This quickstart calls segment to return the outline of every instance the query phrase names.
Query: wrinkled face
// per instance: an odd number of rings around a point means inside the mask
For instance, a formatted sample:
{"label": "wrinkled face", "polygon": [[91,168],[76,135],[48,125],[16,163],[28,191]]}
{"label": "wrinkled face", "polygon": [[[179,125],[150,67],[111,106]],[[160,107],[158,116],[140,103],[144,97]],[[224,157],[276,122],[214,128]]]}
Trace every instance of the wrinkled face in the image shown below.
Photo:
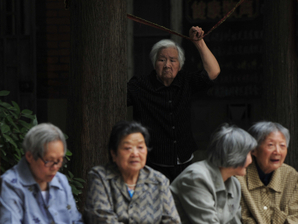
{"label": "wrinkled face", "polygon": [[155,68],[157,75],[161,82],[163,82],[165,86],[169,86],[172,82],[180,70],[180,64],[178,58],[178,53],[177,49],[173,48],[162,48],[157,56],[157,57],[155,65]]}
{"label": "wrinkled face", "polygon": [[271,132],[266,138],[261,145],[258,146],[256,150],[254,150],[252,154],[256,157],[256,160],[259,166],[263,172],[267,174],[279,168],[283,163],[287,154],[287,145],[286,140],[284,136],[281,132]]}
{"label": "wrinkled face", "polygon": [[144,137],[141,133],[132,133],[122,138],[122,139],[118,146],[117,153],[111,150],[111,153],[113,160],[117,165],[122,175],[138,175],[140,170],[145,166],[147,157],[147,148]]}
{"label": "wrinkled face", "polygon": [[[51,181],[54,177],[58,171],[60,167],[60,165],[55,165],[51,167],[45,167],[45,163],[39,157],[36,161],[30,152],[27,152],[25,156],[28,162],[32,173],[36,182],[40,185],[41,189],[41,190],[45,190],[47,183]],[[55,162],[63,160],[64,154],[64,147],[62,141],[58,140],[59,141],[54,141],[47,144],[46,152],[44,156],[42,157],[44,161],[55,161]]]}
{"label": "wrinkled face", "polygon": [[240,167],[235,168],[235,175],[242,176],[246,175],[246,168],[250,165],[252,161],[251,152],[250,152],[247,154],[246,161],[243,167],[240,166]]}

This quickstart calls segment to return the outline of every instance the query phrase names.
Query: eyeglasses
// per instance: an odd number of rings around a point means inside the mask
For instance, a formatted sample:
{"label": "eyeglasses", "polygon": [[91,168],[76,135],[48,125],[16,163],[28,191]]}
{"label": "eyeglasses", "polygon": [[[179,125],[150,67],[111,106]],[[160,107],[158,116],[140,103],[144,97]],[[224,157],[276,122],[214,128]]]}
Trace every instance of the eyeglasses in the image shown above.
{"label": "eyeglasses", "polygon": [[57,165],[58,168],[59,166],[59,168],[65,164],[66,164],[67,161],[65,157],[62,157],[64,158],[57,161],[58,162],[50,161],[45,161],[39,154],[38,156],[44,163],[45,167],[54,167],[52,166]]}

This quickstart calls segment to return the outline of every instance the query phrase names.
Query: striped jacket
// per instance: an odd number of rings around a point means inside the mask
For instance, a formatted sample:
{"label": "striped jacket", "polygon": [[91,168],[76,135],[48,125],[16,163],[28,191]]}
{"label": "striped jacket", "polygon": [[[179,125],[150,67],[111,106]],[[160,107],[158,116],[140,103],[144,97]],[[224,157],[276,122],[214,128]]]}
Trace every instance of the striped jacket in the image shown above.
{"label": "striped jacket", "polygon": [[169,187],[169,181],[165,176],[149,167],[145,166],[140,172],[134,194],[132,198],[129,197],[128,190],[116,165],[112,164],[108,164],[105,166],[98,166],[93,168],[89,173],[88,179],[89,185],[85,207],[84,216],[86,223],[92,224],[99,223],[146,223],[150,224],[161,223],[180,223],[180,219],[175,206]]}

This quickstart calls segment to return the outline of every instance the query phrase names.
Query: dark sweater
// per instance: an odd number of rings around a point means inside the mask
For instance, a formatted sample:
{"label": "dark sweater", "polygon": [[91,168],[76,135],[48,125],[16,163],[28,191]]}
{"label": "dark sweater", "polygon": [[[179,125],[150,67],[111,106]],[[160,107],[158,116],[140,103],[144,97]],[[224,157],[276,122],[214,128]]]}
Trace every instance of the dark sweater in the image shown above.
{"label": "dark sweater", "polygon": [[134,77],[127,83],[127,106],[133,106],[133,118],[147,127],[150,133],[152,150],[148,155],[148,160],[154,163],[168,165],[176,165],[178,157],[180,162],[184,162],[188,160],[197,147],[193,138],[191,127],[191,104],[192,96],[202,91],[207,91],[213,84],[205,71],[191,73],[184,71],[180,71],[172,82],[170,86],[166,87],[156,78],[156,73],[154,69],[149,76]]}

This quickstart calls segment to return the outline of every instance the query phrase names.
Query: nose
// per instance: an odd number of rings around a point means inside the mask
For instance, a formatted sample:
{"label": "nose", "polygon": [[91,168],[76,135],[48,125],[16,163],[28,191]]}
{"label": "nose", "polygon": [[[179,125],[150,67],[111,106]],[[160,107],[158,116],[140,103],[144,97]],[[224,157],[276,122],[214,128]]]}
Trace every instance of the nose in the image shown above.
{"label": "nose", "polygon": [[167,60],[166,59],[164,67],[167,68],[171,67],[170,66],[170,62],[171,61]]}
{"label": "nose", "polygon": [[276,151],[276,154],[280,154],[281,152],[281,148],[278,144],[276,147],[275,153]]}
{"label": "nose", "polygon": [[134,156],[138,156],[139,152],[137,148],[135,147],[133,147],[132,152],[133,157]]}
{"label": "nose", "polygon": [[58,163],[54,163],[51,167],[51,169],[55,170],[59,170],[61,168],[61,164]]}

